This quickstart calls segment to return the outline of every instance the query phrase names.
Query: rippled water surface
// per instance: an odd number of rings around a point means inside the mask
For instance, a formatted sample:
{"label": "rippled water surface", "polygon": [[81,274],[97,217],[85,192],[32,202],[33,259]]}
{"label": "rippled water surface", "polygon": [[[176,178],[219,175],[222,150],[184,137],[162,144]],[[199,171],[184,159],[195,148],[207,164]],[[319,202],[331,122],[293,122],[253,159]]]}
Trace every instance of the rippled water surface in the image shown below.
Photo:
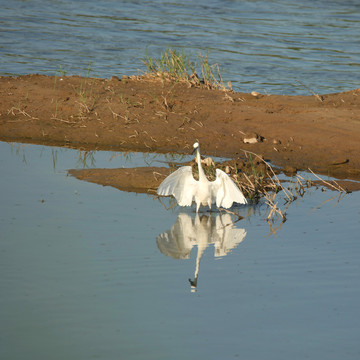
{"label": "rippled water surface", "polygon": [[[167,211],[159,201],[150,195],[129,193],[81,181],[67,175],[67,169],[78,167],[129,167],[143,165],[163,165],[164,158],[147,155],[97,152],[85,158],[84,153],[73,150],[30,145],[0,143],[1,190],[0,243],[0,359],[7,359],[207,359],[358,359],[360,354],[359,338],[360,264],[359,258],[360,198],[358,193],[350,194],[340,199],[336,193],[312,189],[289,207],[287,221],[271,236],[264,206],[244,206],[235,210],[245,218],[240,221],[228,214],[208,213],[197,216],[192,210],[179,208]],[[197,284],[197,292],[188,279]]]}
{"label": "rippled water surface", "polygon": [[169,46],[183,49],[195,59],[197,53],[209,51],[210,61],[220,64],[224,81],[232,81],[235,89],[241,91],[256,90],[262,92],[284,94],[311,94],[298,80],[315,92],[326,93],[359,88],[360,40],[360,4],[357,0],[333,1],[286,1],[282,0],[262,1],[221,0],[181,1],[120,1],[116,0],[102,1],[66,1],[15,0],[1,2],[0,27],[0,75],[12,74],[41,73],[52,75],[64,70],[69,74],[85,75],[90,67],[92,76],[109,77],[113,75],[131,75],[146,70],[141,60],[146,55],[157,56]]}

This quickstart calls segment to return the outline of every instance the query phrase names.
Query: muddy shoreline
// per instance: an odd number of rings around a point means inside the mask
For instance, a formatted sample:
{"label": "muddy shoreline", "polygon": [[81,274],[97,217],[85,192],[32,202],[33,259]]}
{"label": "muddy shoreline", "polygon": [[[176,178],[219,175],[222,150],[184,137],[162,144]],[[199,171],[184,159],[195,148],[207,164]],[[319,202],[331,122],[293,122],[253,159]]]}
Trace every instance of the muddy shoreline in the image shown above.
{"label": "muddy shoreline", "polygon": [[20,142],[71,147],[76,149],[190,153],[194,140],[200,141],[202,153],[211,156],[222,156],[231,158],[244,157],[243,150],[255,152],[275,165],[300,170],[311,169],[318,173],[342,179],[360,180],[360,89],[336,94],[296,96],[254,94],[221,91],[189,86],[185,83],[174,83],[158,78],[135,76],[109,79],[86,78],[77,76],[63,77],[54,77],[35,74],[15,77],[0,77],[0,140],[10,142]]}

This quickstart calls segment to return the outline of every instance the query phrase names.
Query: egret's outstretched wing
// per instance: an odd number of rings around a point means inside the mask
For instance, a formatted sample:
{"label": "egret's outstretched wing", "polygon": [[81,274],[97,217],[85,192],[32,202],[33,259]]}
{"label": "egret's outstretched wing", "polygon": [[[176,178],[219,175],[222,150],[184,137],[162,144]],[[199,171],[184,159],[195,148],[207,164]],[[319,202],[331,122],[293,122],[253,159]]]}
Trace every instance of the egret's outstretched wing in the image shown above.
{"label": "egret's outstretched wing", "polygon": [[193,178],[191,166],[183,166],[171,174],[162,182],[158,188],[157,193],[158,195],[167,196],[173,195],[180,206],[191,206],[196,189],[197,185],[197,181]]}
{"label": "egret's outstretched wing", "polygon": [[216,198],[216,206],[221,207],[228,208],[232,206],[233,202],[236,202],[242,204],[246,204],[247,202],[244,196],[240,190],[226,173],[219,169],[216,169],[216,180],[212,184],[212,195],[215,200]]}

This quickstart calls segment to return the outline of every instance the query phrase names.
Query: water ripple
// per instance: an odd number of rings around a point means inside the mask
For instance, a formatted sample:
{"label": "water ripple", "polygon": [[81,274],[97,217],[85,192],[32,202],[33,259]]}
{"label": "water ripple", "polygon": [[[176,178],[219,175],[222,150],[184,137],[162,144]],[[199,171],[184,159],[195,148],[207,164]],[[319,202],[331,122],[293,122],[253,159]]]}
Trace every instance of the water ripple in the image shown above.
{"label": "water ripple", "polygon": [[114,75],[133,74],[146,69],[140,59],[147,54],[156,56],[168,46],[183,48],[195,58],[196,54],[210,50],[210,61],[220,64],[224,81],[231,80],[235,89],[241,91],[259,91],[282,94],[304,94],[308,92],[294,81],[298,79],[319,93],[343,91],[359,87],[359,77],[355,72],[360,63],[360,7],[358,1],[305,1],[301,2],[280,0],[266,1],[222,1],[218,0],[193,2],[165,1],[115,1],[100,2],[92,0],[85,3],[65,0],[44,2],[37,0],[15,0],[3,6],[0,22],[1,39],[0,46],[1,75],[12,75],[38,72],[53,76],[60,68],[65,68],[68,74],[86,74],[91,61],[93,76],[108,77]]}

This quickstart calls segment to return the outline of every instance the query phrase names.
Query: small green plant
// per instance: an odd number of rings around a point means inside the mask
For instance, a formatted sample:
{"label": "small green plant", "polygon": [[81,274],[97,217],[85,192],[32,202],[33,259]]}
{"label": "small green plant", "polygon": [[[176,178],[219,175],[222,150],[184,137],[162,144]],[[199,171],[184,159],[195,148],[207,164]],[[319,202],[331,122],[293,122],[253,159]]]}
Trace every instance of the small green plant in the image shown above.
{"label": "small green plant", "polygon": [[[159,58],[154,58],[147,55],[143,59],[143,63],[146,65],[148,73],[152,76],[178,82],[186,82],[191,86],[204,86],[210,89],[215,89],[227,90],[222,80],[218,64],[210,65],[208,58],[208,53],[204,55],[199,54],[196,62],[191,61],[189,57],[185,54],[184,50],[178,51],[177,49],[167,48],[166,51],[161,53]],[[198,70],[200,75],[198,75]]]}
{"label": "small green plant", "polygon": [[80,101],[76,102],[79,104],[79,118],[86,119],[87,114],[91,113],[94,109],[96,103],[99,97],[93,95],[93,90],[92,86],[94,81],[90,78],[91,68],[91,62],[89,62],[87,73],[84,79],[81,83],[79,89],[74,89],[79,97]]}
{"label": "small green plant", "polygon": [[217,64],[210,65],[208,59],[208,51],[205,56],[200,54],[199,53],[198,58],[200,61],[201,70],[202,78],[204,85],[210,88],[217,88],[222,90],[226,90],[226,88],[224,84],[223,83],[222,78],[220,72],[219,65]]}
{"label": "small green plant", "polygon": [[[61,65],[60,65],[56,73],[55,72],[54,81],[54,88],[52,89],[56,90],[57,80],[58,76],[63,77],[61,76],[66,76],[66,72],[65,68]],[[57,74],[59,73],[60,75]]]}
{"label": "small green plant", "polygon": [[66,76],[66,72],[65,67],[64,67],[61,65],[60,64],[58,71],[60,74],[60,76]]}
{"label": "small green plant", "polygon": [[189,74],[188,73],[192,67],[191,61],[189,59],[185,54],[184,49],[180,52],[175,49],[169,49],[169,47],[166,51],[161,53],[158,59],[153,58],[147,55],[143,60],[147,68],[149,73],[169,77],[173,80],[180,81],[188,78]]}

